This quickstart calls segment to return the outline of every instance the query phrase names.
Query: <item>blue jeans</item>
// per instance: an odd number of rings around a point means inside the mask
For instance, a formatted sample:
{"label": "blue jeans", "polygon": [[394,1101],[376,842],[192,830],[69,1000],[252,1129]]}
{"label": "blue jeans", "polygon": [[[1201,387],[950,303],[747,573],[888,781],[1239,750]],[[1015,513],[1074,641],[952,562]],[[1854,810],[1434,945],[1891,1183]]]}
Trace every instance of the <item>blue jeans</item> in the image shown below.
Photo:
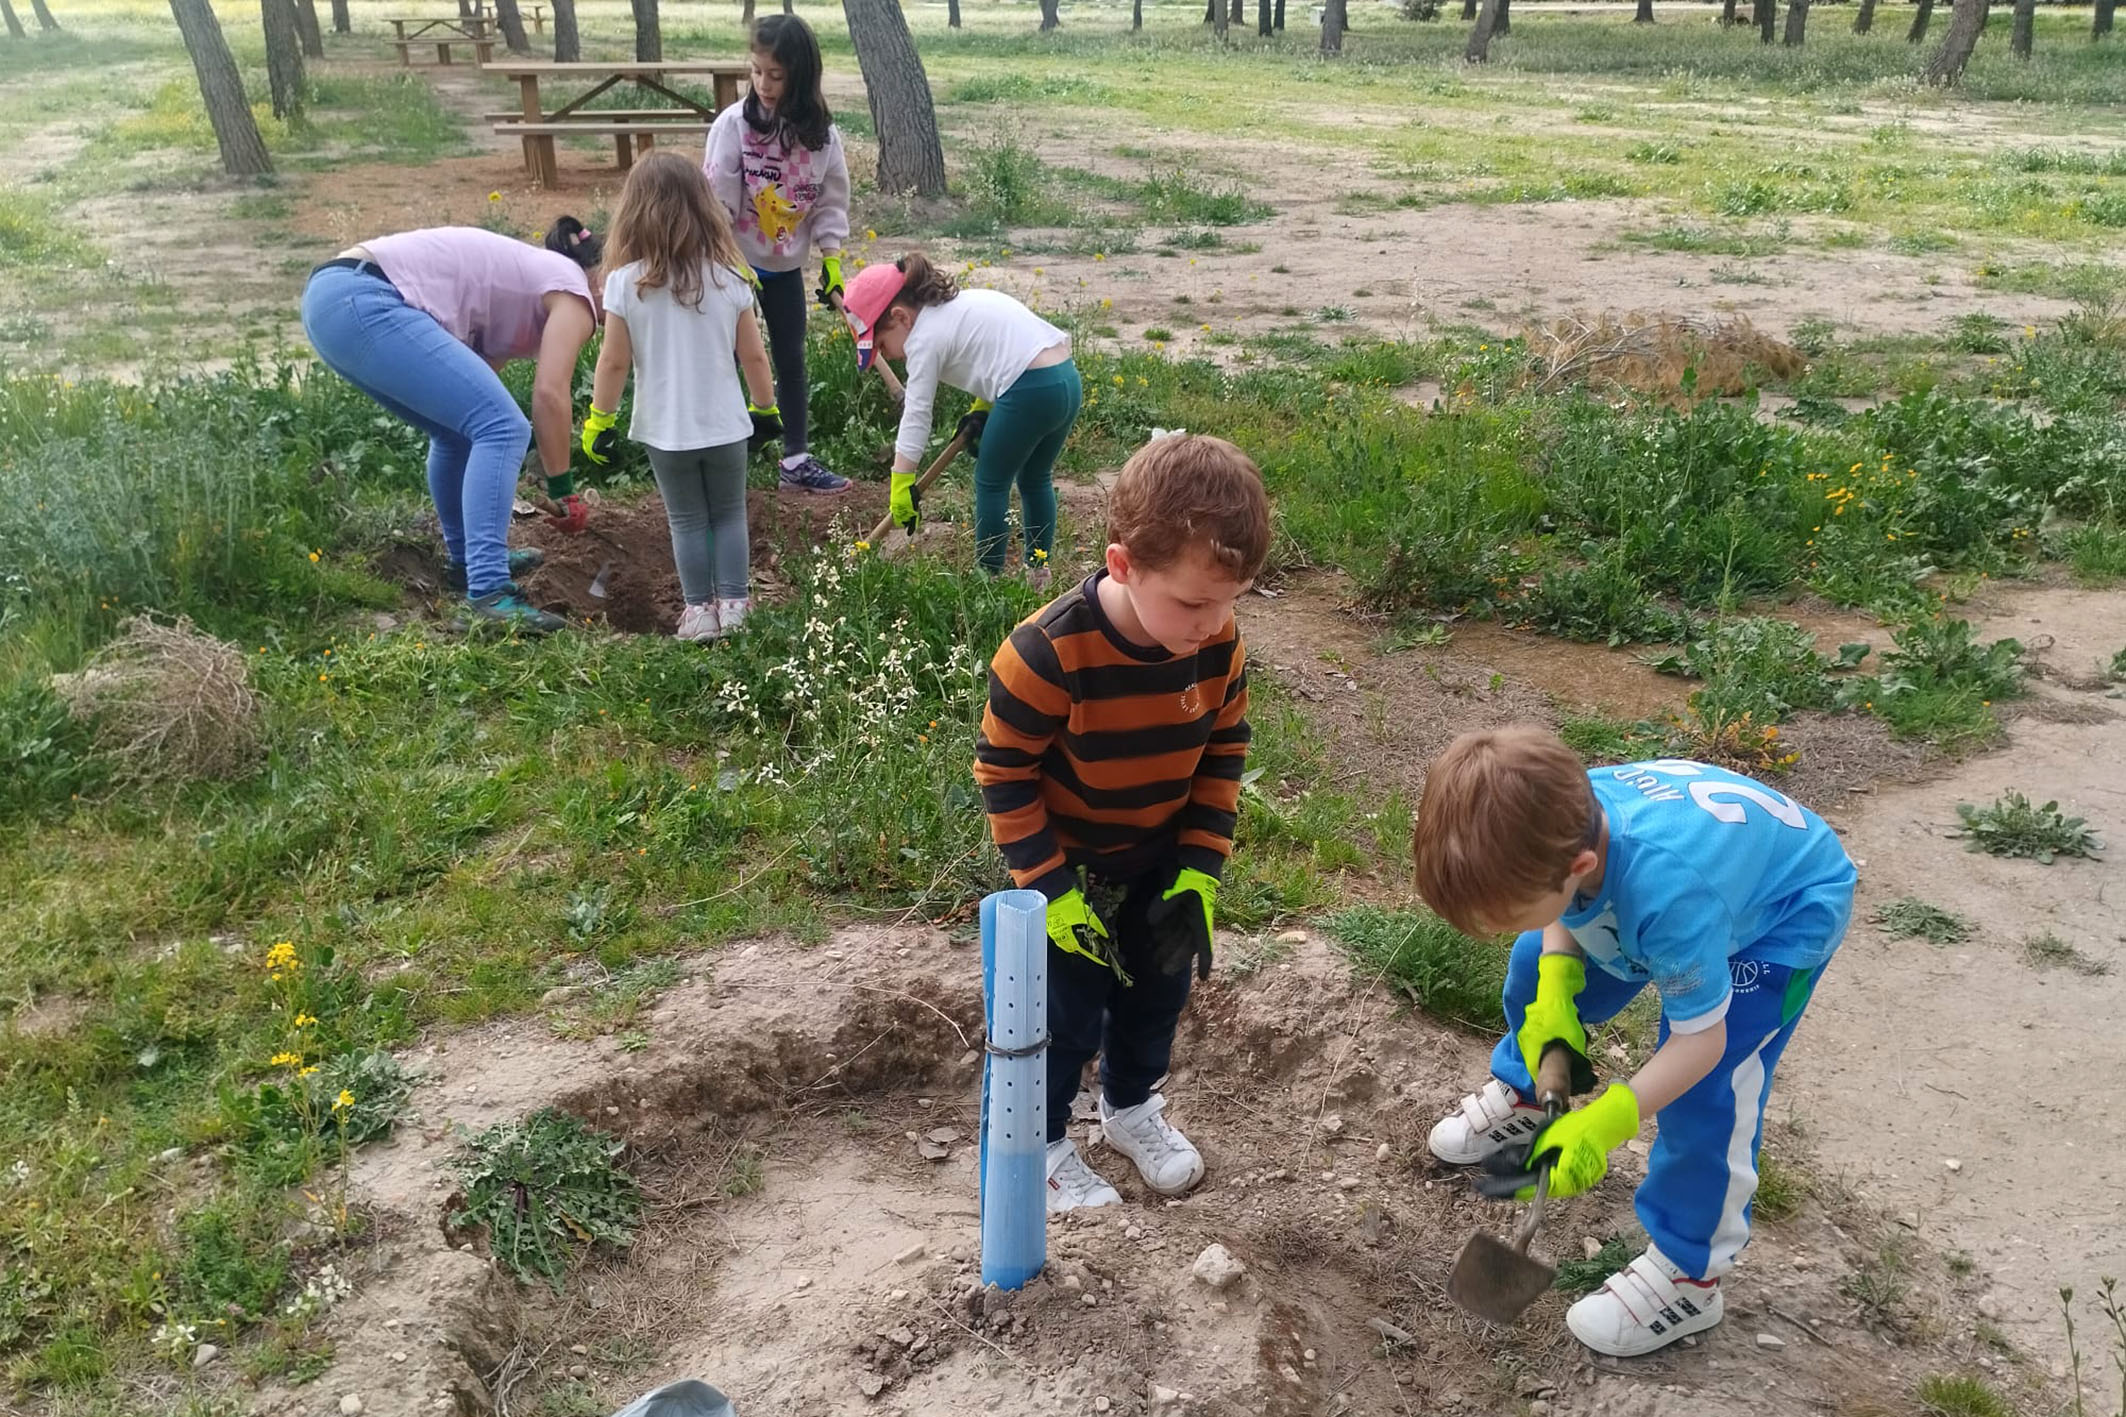
{"label": "blue jeans", "polygon": [[[1728,1272],[1748,1238],[1764,1118],[1775,1066],[1791,1038],[1822,969],[1796,970],[1743,956],[1729,961],[1733,992],[1726,1017],[1727,1043],[1723,1057],[1708,1075],[1660,1113],[1646,1176],[1635,1196],[1636,1213],[1654,1245],[1689,1277],[1710,1280]],[[1535,1090],[1516,1038],[1536,988],[1541,931],[1521,934],[1512,950],[1503,994],[1508,1031],[1493,1053],[1491,1073],[1530,1101]],[[1577,1004],[1579,1017],[1590,1028],[1620,1012],[1645,985],[1620,979],[1590,962]],[[1671,1029],[1664,1009],[1657,1037],[1665,1044]]]}
{"label": "blue jeans", "polygon": [[324,363],[391,413],[429,435],[428,482],[450,560],[466,567],[469,595],[476,597],[508,583],[507,537],[515,488],[532,432],[527,417],[490,366],[428,314],[412,306],[373,266],[361,268],[329,267],[314,272],[305,289],[300,313],[306,335]]}

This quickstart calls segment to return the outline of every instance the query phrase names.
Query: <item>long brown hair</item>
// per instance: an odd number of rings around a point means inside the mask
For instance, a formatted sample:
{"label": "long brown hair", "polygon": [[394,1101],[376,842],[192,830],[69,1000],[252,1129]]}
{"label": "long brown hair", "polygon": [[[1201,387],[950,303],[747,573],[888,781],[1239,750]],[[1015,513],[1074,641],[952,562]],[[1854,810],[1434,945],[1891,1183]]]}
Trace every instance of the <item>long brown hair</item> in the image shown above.
{"label": "long brown hair", "polygon": [[920,252],[911,252],[897,259],[896,266],[904,274],[904,284],[891,303],[915,311],[949,302],[957,297],[959,292],[956,282]]}
{"label": "long brown hair", "polygon": [[712,267],[709,279],[722,286],[721,267],[744,268],[745,262],[721,203],[715,199],[700,167],[673,152],[652,152],[636,162],[624,186],[606,254],[612,269],[640,261],[637,291],[667,288],[675,301],[698,310],[703,293],[702,268]]}

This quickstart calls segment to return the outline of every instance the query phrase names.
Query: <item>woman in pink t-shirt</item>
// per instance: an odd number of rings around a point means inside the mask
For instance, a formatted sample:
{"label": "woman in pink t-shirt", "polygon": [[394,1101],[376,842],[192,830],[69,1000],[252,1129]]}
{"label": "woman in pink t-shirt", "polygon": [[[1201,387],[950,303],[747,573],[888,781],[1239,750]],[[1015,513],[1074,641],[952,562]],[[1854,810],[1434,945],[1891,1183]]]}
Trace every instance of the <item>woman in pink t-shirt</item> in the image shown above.
{"label": "woman in pink t-shirt", "polygon": [[[547,234],[544,250],[482,229],[445,227],[380,237],[350,248],[313,271],[302,298],[302,326],[322,361],[388,410],[430,435],[427,475],[448,554],[445,584],[466,596],[469,616],[543,634],[566,623],[526,601],[512,576],[537,564],[537,551],[508,552],[507,537],[517,477],[535,434],[550,496],[561,504],[563,529],[581,531],[588,514],[571,481],[572,385],[578,355],[597,325],[594,273],[603,243],[573,218],[561,217]],[[519,357],[538,360],[529,420],[497,376],[502,365]]]}

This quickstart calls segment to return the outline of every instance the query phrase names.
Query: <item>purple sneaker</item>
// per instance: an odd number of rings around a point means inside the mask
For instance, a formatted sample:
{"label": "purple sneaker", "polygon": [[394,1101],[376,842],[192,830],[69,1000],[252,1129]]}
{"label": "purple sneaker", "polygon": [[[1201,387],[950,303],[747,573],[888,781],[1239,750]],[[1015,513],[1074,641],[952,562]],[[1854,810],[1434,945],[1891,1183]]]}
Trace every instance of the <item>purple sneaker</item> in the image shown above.
{"label": "purple sneaker", "polygon": [[780,485],[785,488],[823,494],[839,493],[847,490],[851,485],[850,480],[833,473],[810,454],[806,454],[801,462],[793,466],[785,466],[780,469]]}

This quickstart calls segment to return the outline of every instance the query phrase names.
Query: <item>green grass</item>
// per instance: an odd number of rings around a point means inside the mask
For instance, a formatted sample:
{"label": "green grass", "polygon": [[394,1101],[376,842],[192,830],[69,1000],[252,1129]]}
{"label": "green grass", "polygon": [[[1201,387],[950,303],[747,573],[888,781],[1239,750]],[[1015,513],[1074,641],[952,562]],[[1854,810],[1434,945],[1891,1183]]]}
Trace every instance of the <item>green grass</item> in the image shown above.
{"label": "green grass", "polygon": [[1509,940],[1475,940],[1428,913],[1361,906],[1342,910],[1329,918],[1328,926],[1364,974],[1377,975],[1427,1013],[1474,1028],[1495,1029],[1504,1025],[1500,994],[1504,982]]}
{"label": "green grass", "polygon": [[1790,1218],[1798,1212],[1808,1193],[1807,1179],[1796,1166],[1768,1147],[1760,1147],[1758,1162],[1758,1185],[1752,1204],[1755,1219],[1773,1223]]}
{"label": "green grass", "polygon": [[1923,1409],[1934,1417],[2013,1417],[2014,1409],[2003,1396],[1983,1379],[1967,1375],[1934,1374],[1921,1379],[1913,1393]]}
{"label": "green grass", "polygon": [[1557,1292],[1576,1298],[1594,1292],[1634,1259],[1641,1248],[1618,1236],[1609,1236],[1602,1241],[1596,1253],[1591,1256],[1583,1254],[1560,1259],[1553,1287]]}
{"label": "green grass", "polygon": [[1905,897],[1877,908],[1872,918],[1876,925],[1893,936],[1901,938],[1921,938],[1937,945],[1958,944],[1971,936],[1971,924],[1958,915],[1913,897]]}
{"label": "green grass", "polygon": [[2035,967],[2042,969],[2064,968],[2084,977],[2104,977],[2112,972],[2108,962],[2093,957],[2048,931],[2032,937],[2024,943],[2025,958]]}
{"label": "green grass", "polygon": [[2083,818],[2064,815],[2053,800],[2037,806],[2019,792],[2010,792],[1983,807],[1967,803],[1958,804],[1959,828],[1951,834],[1965,838],[1967,850],[2005,857],[2029,859],[2048,866],[2061,856],[2096,857],[2102,846]]}

